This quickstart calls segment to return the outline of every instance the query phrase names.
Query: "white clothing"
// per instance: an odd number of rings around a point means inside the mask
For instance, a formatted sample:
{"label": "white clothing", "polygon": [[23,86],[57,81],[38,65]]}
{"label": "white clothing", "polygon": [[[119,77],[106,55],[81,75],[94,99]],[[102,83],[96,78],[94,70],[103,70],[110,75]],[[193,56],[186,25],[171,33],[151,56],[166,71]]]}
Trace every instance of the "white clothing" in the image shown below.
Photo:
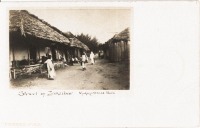
{"label": "white clothing", "polygon": [[83,69],[86,68],[85,62],[86,60],[86,55],[82,55],[82,67]]}
{"label": "white clothing", "polygon": [[85,62],[82,62],[82,68],[86,68]]}
{"label": "white clothing", "polygon": [[91,63],[94,64],[94,53],[92,51],[90,55]]}
{"label": "white clothing", "polygon": [[82,61],[85,62],[86,60],[86,55],[82,55]]}
{"label": "white clothing", "polygon": [[47,64],[48,78],[54,79],[55,75],[56,77],[54,66],[51,60],[52,59],[48,59],[44,62]]}

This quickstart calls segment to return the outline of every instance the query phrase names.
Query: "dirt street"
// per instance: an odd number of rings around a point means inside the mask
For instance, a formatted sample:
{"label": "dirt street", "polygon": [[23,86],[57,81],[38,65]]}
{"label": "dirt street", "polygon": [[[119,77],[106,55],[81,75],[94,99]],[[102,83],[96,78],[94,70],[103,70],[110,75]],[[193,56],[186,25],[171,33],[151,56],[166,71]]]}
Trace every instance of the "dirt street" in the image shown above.
{"label": "dirt street", "polygon": [[102,59],[98,59],[94,65],[92,65],[89,63],[86,64],[86,70],[82,71],[80,64],[75,64],[74,66],[70,66],[63,68],[65,69],[60,69],[56,70],[56,76],[55,80],[48,80],[46,74],[41,75],[37,74],[31,75],[33,76],[20,77],[14,80],[11,80],[11,88],[20,89],[56,89],[77,90],[124,90],[129,89],[129,67],[128,62],[110,63],[106,60]]}

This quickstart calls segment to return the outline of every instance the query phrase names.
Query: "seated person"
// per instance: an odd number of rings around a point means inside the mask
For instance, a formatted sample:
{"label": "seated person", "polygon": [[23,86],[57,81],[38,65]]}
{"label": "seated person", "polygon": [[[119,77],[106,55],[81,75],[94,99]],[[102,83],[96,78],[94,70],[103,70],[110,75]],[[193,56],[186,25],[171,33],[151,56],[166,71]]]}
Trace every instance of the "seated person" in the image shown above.
{"label": "seated person", "polygon": [[74,60],[75,63],[79,63],[79,61],[77,57],[75,57]]}
{"label": "seated person", "polygon": [[73,58],[73,56],[70,61],[71,65],[73,65],[75,63],[79,63],[79,59],[76,57]]}
{"label": "seated person", "polygon": [[71,58],[70,60],[70,64],[73,65],[74,61],[74,58]]}

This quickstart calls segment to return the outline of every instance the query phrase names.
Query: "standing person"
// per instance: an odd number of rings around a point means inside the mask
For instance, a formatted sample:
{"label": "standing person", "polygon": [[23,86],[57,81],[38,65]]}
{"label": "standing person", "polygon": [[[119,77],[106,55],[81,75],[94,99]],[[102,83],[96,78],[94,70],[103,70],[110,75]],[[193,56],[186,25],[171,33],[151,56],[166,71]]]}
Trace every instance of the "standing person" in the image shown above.
{"label": "standing person", "polygon": [[55,76],[56,76],[54,66],[51,59],[51,55],[48,55],[47,59],[44,63],[48,64],[47,65],[47,67],[48,79],[54,80]]}
{"label": "standing person", "polygon": [[91,50],[90,57],[92,65],[94,64],[94,54]]}
{"label": "standing person", "polygon": [[86,58],[86,54],[87,53],[83,52],[82,57],[82,69],[83,71],[86,70],[86,65],[85,64]]}
{"label": "standing person", "polygon": [[98,56],[100,59],[100,49],[98,52]]}

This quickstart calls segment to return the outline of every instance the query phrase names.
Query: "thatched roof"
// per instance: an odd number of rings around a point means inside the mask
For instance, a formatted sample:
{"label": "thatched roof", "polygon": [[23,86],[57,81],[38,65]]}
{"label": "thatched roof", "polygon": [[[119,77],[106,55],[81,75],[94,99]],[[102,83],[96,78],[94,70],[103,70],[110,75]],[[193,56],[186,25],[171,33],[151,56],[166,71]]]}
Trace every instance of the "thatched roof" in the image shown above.
{"label": "thatched roof", "polygon": [[87,52],[88,51],[90,50],[87,45],[86,45],[82,43],[83,50],[84,48]]}
{"label": "thatched roof", "polygon": [[75,47],[82,48],[87,51],[89,50],[88,46],[86,45],[76,38],[76,36],[75,36],[70,32],[66,32],[64,33],[66,37],[70,39],[70,45],[71,47]]}
{"label": "thatched roof", "polygon": [[120,33],[115,35],[113,38],[115,40],[130,40],[130,35],[129,28],[127,28],[121,32]]}
{"label": "thatched roof", "polygon": [[31,14],[27,11],[23,10],[10,10],[10,14],[9,21],[10,19],[9,26],[9,31],[11,32],[20,31],[22,35],[26,36],[27,35],[31,35],[31,36],[47,40],[50,40],[54,42],[57,42],[67,44],[65,45],[69,44],[69,42],[68,38],[64,36],[62,32],[56,28],[52,26],[46,22],[40,19],[36,16]]}
{"label": "thatched roof", "polygon": [[128,41],[130,40],[130,35],[129,28],[126,28],[126,29],[119,33],[114,35],[113,37],[106,42],[106,44],[108,44],[112,42],[121,41],[121,40]]}
{"label": "thatched roof", "polygon": [[70,41],[70,45],[71,47],[75,47],[82,48],[80,44],[80,41],[76,38],[75,37],[71,32],[65,32],[64,34]]}

